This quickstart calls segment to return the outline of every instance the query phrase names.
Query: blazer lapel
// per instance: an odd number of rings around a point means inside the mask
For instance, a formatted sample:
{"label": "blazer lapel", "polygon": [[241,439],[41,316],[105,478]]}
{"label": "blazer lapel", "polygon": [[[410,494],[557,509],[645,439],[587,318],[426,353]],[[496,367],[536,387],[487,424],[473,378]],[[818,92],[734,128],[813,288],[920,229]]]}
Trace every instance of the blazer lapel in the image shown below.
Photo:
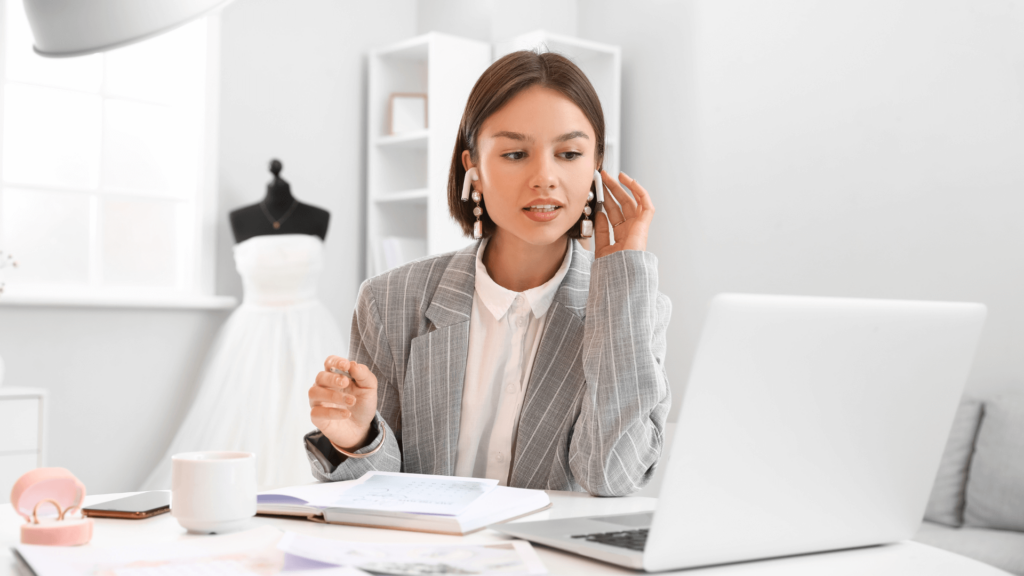
{"label": "blazer lapel", "polygon": [[555,441],[563,436],[558,432],[578,416],[580,395],[585,385],[581,354],[592,254],[576,242],[572,240],[573,252],[570,267],[555,296],[533,366],[516,436],[515,457],[509,485],[524,487],[542,488],[553,453],[557,448]]}
{"label": "blazer lapel", "polygon": [[431,323],[428,333],[413,339],[403,387],[402,417],[403,421],[403,459],[405,472],[445,475],[454,474],[461,410],[462,395],[468,351],[470,321],[475,283],[475,258],[479,243],[473,243],[453,255],[434,293],[425,315]]}

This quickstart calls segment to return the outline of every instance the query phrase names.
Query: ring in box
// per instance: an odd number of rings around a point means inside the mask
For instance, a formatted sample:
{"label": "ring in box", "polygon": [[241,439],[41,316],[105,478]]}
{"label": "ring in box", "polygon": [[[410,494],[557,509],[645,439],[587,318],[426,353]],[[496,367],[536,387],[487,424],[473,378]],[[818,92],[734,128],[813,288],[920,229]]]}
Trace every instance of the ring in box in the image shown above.
{"label": "ring in box", "polygon": [[37,468],[21,476],[12,489],[11,502],[14,510],[28,522],[21,527],[21,540],[23,544],[64,546],[82,545],[90,542],[93,530],[93,521],[89,518],[68,519],[68,515],[81,509],[86,495],[85,485],[65,468]]}

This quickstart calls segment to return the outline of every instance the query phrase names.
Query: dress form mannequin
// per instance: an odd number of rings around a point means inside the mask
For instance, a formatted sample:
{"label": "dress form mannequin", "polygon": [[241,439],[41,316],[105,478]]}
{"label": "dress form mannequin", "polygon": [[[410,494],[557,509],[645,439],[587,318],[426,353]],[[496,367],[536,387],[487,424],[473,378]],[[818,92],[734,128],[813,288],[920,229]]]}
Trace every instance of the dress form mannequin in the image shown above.
{"label": "dress form mannequin", "polygon": [[297,440],[313,428],[309,418],[308,389],[328,356],[348,349],[348,345],[331,312],[317,299],[317,285],[322,272],[329,262],[323,240],[328,226],[329,212],[295,201],[288,184],[279,177],[281,162],[273,160],[270,167],[275,179],[267,185],[267,194],[263,202],[232,211],[230,219],[236,243],[233,247],[234,263],[242,281],[243,301],[222,326],[199,375],[196,395],[174,438],[143,486],[147,489],[166,489],[172,486],[171,464],[173,454],[209,450],[257,453],[256,466],[257,485],[260,490],[307,483],[313,480],[303,444]]}
{"label": "dress form mannequin", "polygon": [[239,243],[255,236],[281,234],[302,234],[313,235],[325,239],[329,223],[330,213],[320,208],[299,202],[292,195],[289,183],[279,176],[283,166],[279,160],[273,159],[269,166],[274,178],[267,186],[267,192],[264,200],[259,203],[237,209],[231,212],[229,217],[235,241]]}

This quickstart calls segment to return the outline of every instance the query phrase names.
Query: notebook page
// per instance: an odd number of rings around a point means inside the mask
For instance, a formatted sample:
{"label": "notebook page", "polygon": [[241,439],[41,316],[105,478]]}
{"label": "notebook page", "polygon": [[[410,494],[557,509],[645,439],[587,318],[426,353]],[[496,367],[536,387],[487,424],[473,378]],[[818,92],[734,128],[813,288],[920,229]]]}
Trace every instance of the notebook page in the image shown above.
{"label": "notebook page", "polygon": [[383,511],[454,516],[463,512],[478,498],[494,489],[497,484],[497,480],[469,478],[406,474],[372,473],[361,482],[342,493],[330,506],[354,510]]}
{"label": "notebook page", "polygon": [[257,497],[259,503],[278,504],[307,504],[318,507],[323,507],[336,500],[341,494],[361,480],[328,482],[314,482],[303,485],[282,488],[261,492]]}

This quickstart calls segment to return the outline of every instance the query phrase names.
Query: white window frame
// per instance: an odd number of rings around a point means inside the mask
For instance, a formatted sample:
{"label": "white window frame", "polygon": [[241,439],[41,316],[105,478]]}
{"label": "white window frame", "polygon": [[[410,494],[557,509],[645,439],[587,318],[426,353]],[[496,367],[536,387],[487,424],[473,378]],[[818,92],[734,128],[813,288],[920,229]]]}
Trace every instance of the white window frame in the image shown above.
{"label": "white window frame", "polygon": [[[200,185],[193,202],[194,211],[191,268],[183,273],[191,279],[189,290],[162,290],[132,289],[95,285],[60,289],[16,287],[17,269],[0,271],[0,281],[6,277],[8,290],[0,296],[0,306],[76,306],[164,308],[219,309],[233,308],[238,302],[233,296],[215,296],[218,180],[218,139],[220,87],[220,16],[218,11],[207,16],[207,49],[204,127]],[[0,111],[4,102],[7,78],[7,35],[6,28],[7,2],[21,0],[0,0],[0,24],[3,28],[0,32]],[[3,195],[0,193],[0,218],[3,214]],[[0,113],[0,133],[2,135],[4,118]],[[0,186],[3,182],[2,162],[0,162]],[[3,143],[0,137],[0,159],[3,152]]]}

